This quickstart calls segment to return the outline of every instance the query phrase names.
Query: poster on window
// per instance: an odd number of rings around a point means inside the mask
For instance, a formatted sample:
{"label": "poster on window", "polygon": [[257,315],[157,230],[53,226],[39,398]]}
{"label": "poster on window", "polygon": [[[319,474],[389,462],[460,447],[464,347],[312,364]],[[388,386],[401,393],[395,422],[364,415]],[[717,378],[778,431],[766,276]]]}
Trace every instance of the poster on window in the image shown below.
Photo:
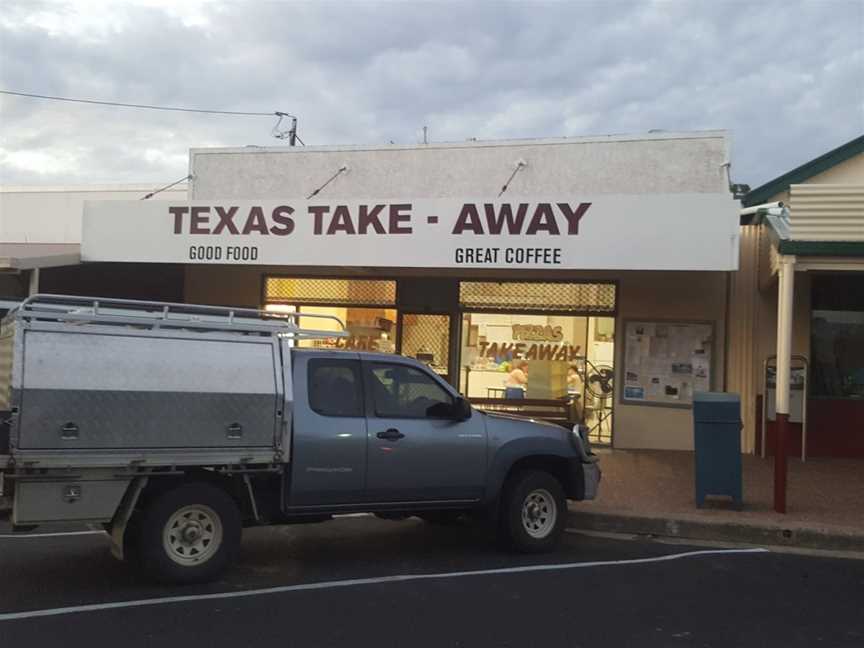
{"label": "poster on window", "polygon": [[[789,421],[793,423],[802,423],[804,415],[804,396],[806,392],[806,381],[807,369],[803,365],[790,368],[790,386]],[[776,366],[767,366],[766,371],[766,419],[772,422],[776,420]]]}
{"label": "poster on window", "polygon": [[659,405],[675,407],[688,407],[692,405],[693,393],[697,391],[710,391],[712,370],[713,324],[701,322],[679,322],[631,320],[625,322],[623,386],[621,393],[621,402],[626,403]]}

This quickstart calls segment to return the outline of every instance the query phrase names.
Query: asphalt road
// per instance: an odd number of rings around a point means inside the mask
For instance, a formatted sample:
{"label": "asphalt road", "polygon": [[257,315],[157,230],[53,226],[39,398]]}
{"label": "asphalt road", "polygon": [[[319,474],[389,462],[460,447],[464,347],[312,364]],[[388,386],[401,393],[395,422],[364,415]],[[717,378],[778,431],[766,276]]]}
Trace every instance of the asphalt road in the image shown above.
{"label": "asphalt road", "polygon": [[[571,535],[555,554],[525,557],[497,551],[485,531],[478,528],[440,529],[412,520],[391,523],[370,518],[348,518],[327,524],[251,530],[245,535],[241,562],[218,583],[184,588],[152,585],[109,555],[107,537],[97,534],[9,538],[0,527],[0,646],[206,646],[215,648],[244,646],[315,647],[344,646],[481,648],[583,646],[737,646],[864,646],[864,562],[763,552],[724,553],[722,549]],[[41,616],[19,616],[34,611]]]}

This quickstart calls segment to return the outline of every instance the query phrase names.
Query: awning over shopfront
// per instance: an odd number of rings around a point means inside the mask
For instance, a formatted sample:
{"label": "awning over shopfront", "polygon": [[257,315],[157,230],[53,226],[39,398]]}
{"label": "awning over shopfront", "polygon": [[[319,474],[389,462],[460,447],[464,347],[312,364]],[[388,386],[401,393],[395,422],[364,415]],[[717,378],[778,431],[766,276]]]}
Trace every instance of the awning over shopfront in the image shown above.
{"label": "awning over shopfront", "polygon": [[80,245],[76,243],[0,243],[0,271],[13,271],[30,270],[53,267],[76,265],[81,262]]}

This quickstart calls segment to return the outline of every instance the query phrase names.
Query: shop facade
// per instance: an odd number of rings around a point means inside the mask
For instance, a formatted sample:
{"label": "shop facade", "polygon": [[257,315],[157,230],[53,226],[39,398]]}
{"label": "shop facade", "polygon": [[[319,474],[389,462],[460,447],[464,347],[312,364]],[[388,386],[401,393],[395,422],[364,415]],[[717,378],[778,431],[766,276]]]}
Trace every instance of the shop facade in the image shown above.
{"label": "shop facade", "polygon": [[[189,196],[162,201],[86,202],[79,249],[87,277],[59,291],[117,295],[109,277],[124,276],[123,296],[138,298],[180,297],[180,301],[261,308],[275,313],[332,313],[346,322],[351,337],[314,342],[342,349],[399,353],[419,359],[483,408],[523,411],[554,420],[585,420],[595,440],[619,448],[692,449],[690,404],[694,390],[725,390],[730,273],[738,267],[738,207],[729,191],[726,136],[721,132],[675,134],[417,146],[205,149],[191,151]],[[46,270],[40,290],[51,290],[58,280]],[[527,375],[524,383],[512,380],[516,369]]]}
{"label": "shop facade", "polygon": [[[254,307],[279,312],[335,314],[346,321],[351,337],[315,342],[340,348],[405,354],[419,359],[482,407],[518,411],[554,420],[579,419],[590,425],[595,440],[618,447],[692,448],[689,406],[694,390],[723,388],[728,272],[738,267],[738,209],[729,192],[723,132],[397,147],[201,149],[190,152],[190,201],[173,204],[86,205],[81,255],[87,262],[183,264],[185,301]],[[514,384],[514,369],[526,375]]]}

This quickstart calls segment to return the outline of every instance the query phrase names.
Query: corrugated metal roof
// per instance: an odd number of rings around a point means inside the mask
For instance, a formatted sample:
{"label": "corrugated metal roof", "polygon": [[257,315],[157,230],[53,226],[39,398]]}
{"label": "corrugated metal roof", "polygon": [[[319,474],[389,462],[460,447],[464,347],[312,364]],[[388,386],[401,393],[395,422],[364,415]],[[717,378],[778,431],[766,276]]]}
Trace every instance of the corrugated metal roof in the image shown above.
{"label": "corrugated metal roof", "polygon": [[856,185],[812,184],[792,185],[790,191],[790,238],[794,240],[817,241],[864,241],[864,183]]}

